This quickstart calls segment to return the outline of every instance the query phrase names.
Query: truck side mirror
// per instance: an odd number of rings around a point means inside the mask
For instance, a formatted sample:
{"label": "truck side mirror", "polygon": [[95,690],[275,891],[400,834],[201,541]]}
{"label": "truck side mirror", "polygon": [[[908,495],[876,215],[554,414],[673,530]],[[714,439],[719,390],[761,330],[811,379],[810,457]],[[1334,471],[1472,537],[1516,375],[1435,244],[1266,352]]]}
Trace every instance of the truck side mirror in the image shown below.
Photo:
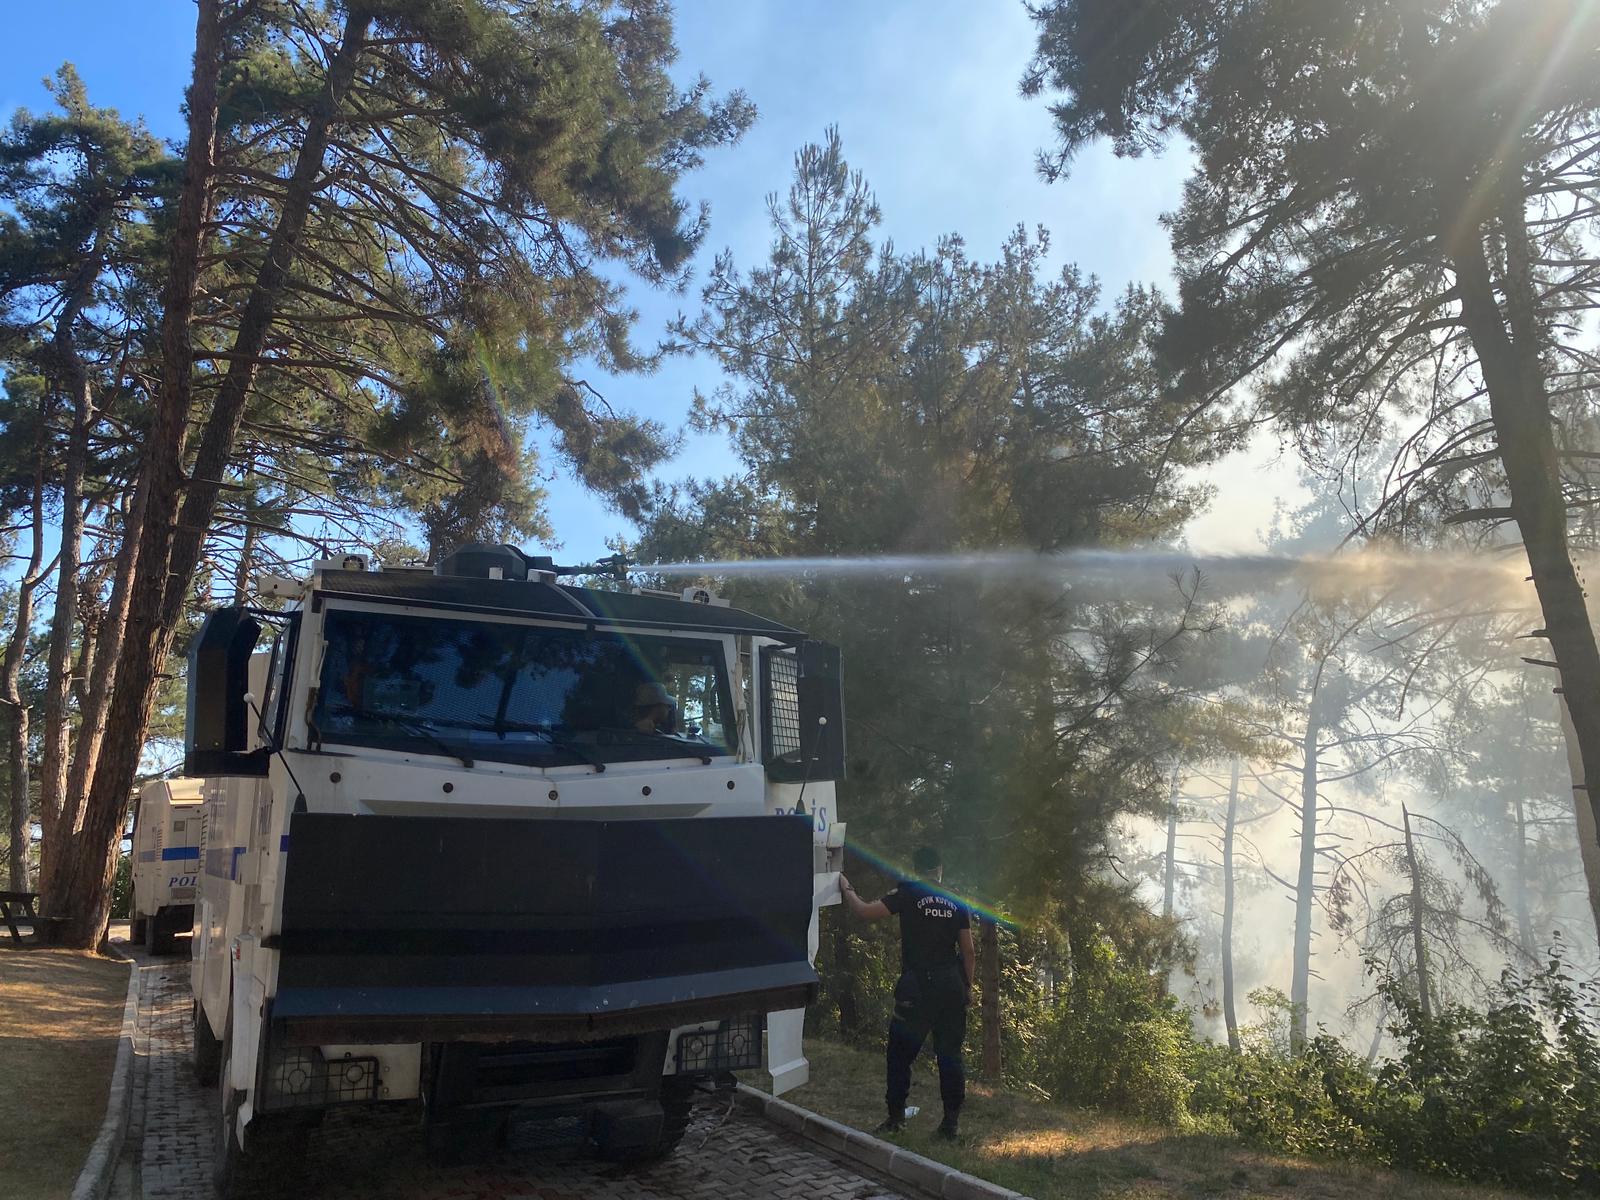
{"label": "truck side mirror", "polygon": [[249,754],[249,723],[252,718],[244,697],[249,688],[249,662],[261,629],[260,623],[243,608],[221,608],[209,612],[188,651],[189,688],[185,739],[184,773],[189,776],[266,774],[266,758],[260,754]]}
{"label": "truck side mirror", "polygon": [[761,701],[763,759],[769,777],[776,782],[823,782],[845,778],[845,737],[840,650],[824,642],[807,640],[794,647],[768,647],[761,652],[763,686]]}

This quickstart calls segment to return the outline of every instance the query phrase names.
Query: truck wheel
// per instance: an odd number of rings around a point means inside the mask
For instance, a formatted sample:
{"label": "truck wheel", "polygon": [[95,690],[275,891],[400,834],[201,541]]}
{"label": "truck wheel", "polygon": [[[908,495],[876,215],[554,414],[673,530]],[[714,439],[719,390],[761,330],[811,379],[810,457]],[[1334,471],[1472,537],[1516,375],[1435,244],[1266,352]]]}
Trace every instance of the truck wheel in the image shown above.
{"label": "truck wheel", "polygon": [[148,933],[147,944],[148,952],[154,956],[165,956],[175,953],[175,932],[171,912],[162,908],[148,918]]}
{"label": "truck wheel", "polygon": [[230,1083],[232,1024],[230,1017],[219,1051],[219,1117],[218,1134],[213,1159],[213,1183],[218,1200],[235,1200],[246,1181],[246,1166],[236,1127],[236,1118],[243,1097]]}
{"label": "truck wheel", "polygon": [[607,1161],[636,1164],[657,1160],[670,1154],[683,1139],[691,1118],[695,1091],[694,1081],[673,1076],[663,1078],[659,1101],[662,1111],[662,1118],[658,1133],[651,1140],[642,1142],[627,1141],[617,1142],[603,1135],[596,1141],[597,1157]]}
{"label": "truck wheel", "polygon": [[456,1113],[447,1121],[428,1121],[425,1132],[425,1145],[429,1161],[440,1166],[454,1166],[485,1159],[504,1146],[508,1132],[507,1117],[503,1111],[488,1110],[478,1113]]}
{"label": "truck wheel", "polygon": [[661,1098],[664,1115],[662,1137],[657,1157],[669,1155],[682,1140],[692,1117],[695,1093],[694,1081],[673,1076],[663,1078]]}
{"label": "truck wheel", "polygon": [[138,946],[144,945],[147,937],[147,919],[141,915],[134,915],[130,922],[130,931],[129,940],[131,945]]}
{"label": "truck wheel", "polygon": [[248,1125],[243,1145],[236,1127],[237,1113],[243,1101],[243,1093],[232,1087],[230,1077],[232,1032],[231,1016],[222,1042],[218,1071],[220,1119],[213,1163],[213,1181],[218,1200],[238,1200],[271,1193],[286,1182],[292,1184],[304,1167],[310,1134],[307,1114],[257,1114]]}
{"label": "truck wheel", "polygon": [[193,1030],[192,1063],[197,1082],[202,1086],[215,1086],[218,1081],[222,1044],[213,1034],[203,1008],[198,999],[193,1002]]}

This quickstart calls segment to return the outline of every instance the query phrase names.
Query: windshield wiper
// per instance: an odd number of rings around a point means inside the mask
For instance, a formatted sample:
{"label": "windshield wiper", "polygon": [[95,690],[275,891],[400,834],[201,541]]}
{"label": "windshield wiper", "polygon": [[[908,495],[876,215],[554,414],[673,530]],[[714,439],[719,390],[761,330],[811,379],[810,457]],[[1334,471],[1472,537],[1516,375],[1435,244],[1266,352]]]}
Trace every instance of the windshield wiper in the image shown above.
{"label": "windshield wiper", "polygon": [[389,721],[398,725],[459,761],[467,768],[473,768],[474,762],[465,752],[447,742],[436,733],[434,724],[427,719],[403,711],[379,708],[356,709],[350,706],[341,706],[341,714]]}
{"label": "windshield wiper", "polygon": [[626,727],[609,727],[605,732],[615,734],[622,734],[635,739],[639,739],[648,744],[660,744],[663,740],[670,746],[687,752],[670,757],[695,757],[708,766],[713,762],[712,756],[704,749],[685,744],[678,736],[660,731],[642,731],[636,728]]}
{"label": "windshield wiper", "polygon": [[546,737],[553,747],[566,752],[595,769],[595,773],[603,773],[606,769],[606,763],[590,754],[552,726],[532,723],[512,721],[485,715],[484,720],[491,723],[478,727],[502,735],[506,732],[521,732],[537,734]]}

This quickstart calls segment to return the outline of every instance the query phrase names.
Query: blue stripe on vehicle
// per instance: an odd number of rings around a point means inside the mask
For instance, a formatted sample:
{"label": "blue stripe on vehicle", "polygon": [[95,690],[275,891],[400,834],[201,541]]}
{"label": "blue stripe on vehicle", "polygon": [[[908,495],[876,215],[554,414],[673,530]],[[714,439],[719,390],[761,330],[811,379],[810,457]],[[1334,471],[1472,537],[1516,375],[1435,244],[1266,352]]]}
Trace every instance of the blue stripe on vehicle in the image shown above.
{"label": "blue stripe on vehicle", "polygon": [[247,847],[241,846],[208,849],[204,857],[204,870],[206,874],[218,878],[230,880],[237,880],[237,866],[239,857],[245,853]]}
{"label": "blue stripe on vehicle", "polygon": [[161,860],[166,861],[192,859],[198,859],[200,855],[199,847],[194,846],[186,847],[171,847],[163,849],[160,854]]}
{"label": "blue stripe on vehicle", "polygon": [[286,833],[281,836],[279,848],[281,852],[287,852],[289,848],[289,844],[290,840],[289,835]]}

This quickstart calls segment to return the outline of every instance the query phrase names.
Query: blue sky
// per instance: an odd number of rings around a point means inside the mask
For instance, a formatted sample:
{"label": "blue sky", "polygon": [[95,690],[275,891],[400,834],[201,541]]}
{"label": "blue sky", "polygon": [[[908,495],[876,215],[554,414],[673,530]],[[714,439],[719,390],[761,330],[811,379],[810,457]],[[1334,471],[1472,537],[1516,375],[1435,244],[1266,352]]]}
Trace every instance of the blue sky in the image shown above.
{"label": "blue sky", "polygon": [[[1048,186],[1034,172],[1034,153],[1051,140],[1045,104],[1020,98],[1017,83],[1032,51],[1033,27],[1018,0],[905,0],[871,5],[830,0],[802,5],[753,0],[687,0],[678,6],[679,71],[685,79],[704,72],[718,90],[743,89],[760,109],[759,121],[738,146],[717,152],[683,184],[685,198],[711,204],[711,229],[689,291],[678,296],[635,285],[630,298],[641,313],[640,340],[653,343],[672,316],[697,306],[699,286],[714,253],[728,247],[743,268],[761,260],[768,245],[766,196],[787,189],[795,150],[837,125],[848,157],[875,187],[884,215],[883,231],[904,249],[929,245],[944,233],[959,232],[975,255],[989,257],[1017,224],[1048,227],[1056,263],[1075,262],[1114,294],[1130,282],[1168,282],[1169,250],[1158,216],[1176,204],[1188,163],[1183,153],[1156,159],[1118,160],[1102,147],[1081,155],[1069,180]],[[6,63],[0,70],[0,107],[46,107],[41,79],[70,59],[84,78],[93,101],[142,116],[160,137],[181,134],[180,101],[189,70],[195,12],[191,0],[141,0],[136,4],[59,0],[51,5],[20,5],[8,13]],[[673,360],[653,376],[605,379],[600,386],[612,403],[678,426],[695,387],[710,391],[719,381],[715,367],[701,359]],[[605,536],[629,531],[626,522],[565,478],[553,455],[544,462],[553,523],[569,556],[602,552]],[[1268,455],[1261,447],[1245,472],[1230,472],[1216,513],[1197,528],[1198,540],[1226,549],[1253,543],[1251,513],[1266,515],[1258,484],[1277,489],[1284,479],[1255,478]],[[665,478],[725,473],[734,463],[721,440],[700,438],[659,472]]]}

